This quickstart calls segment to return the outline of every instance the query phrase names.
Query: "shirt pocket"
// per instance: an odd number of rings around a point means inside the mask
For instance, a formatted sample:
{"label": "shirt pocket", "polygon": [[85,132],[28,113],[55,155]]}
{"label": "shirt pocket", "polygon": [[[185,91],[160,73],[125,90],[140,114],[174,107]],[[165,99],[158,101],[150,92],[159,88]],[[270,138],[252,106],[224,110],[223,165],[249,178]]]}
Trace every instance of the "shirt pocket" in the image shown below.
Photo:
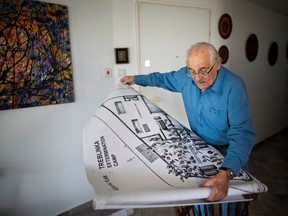
{"label": "shirt pocket", "polygon": [[207,125],[208,123],[210,127],[212,126],[216,129],[222,131],[227,131],[229,123],[228,122],[228,118],[227,111],[225,110],[217,109],[213,107],[209,106],[207,107],[203,107],[203,118]]}

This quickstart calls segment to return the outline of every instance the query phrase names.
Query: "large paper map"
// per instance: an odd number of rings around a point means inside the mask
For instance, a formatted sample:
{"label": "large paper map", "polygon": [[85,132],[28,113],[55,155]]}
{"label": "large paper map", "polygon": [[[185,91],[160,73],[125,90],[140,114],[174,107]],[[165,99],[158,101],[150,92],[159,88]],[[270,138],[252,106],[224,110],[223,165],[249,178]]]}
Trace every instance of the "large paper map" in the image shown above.
{"label": "large paper map", "polygon": [[[210,188],[198,186],[208,178],[216,174],[223,161],[223,156],[215,149],[204,141],[189,129],[185,127],[130,86],[121,86],[112,91],[85,126],[83,137],[84,160],[87,177],[96,194],[94,200],[94,209],[101,209],[136,208],[188,205],[203,203],[210,193]],[[244,199],[242,195],[245,194],[267,192],[267,187],[246,171],[241,170],[237,177],[230,181],[228,196],[223,202],[230,202]]]}

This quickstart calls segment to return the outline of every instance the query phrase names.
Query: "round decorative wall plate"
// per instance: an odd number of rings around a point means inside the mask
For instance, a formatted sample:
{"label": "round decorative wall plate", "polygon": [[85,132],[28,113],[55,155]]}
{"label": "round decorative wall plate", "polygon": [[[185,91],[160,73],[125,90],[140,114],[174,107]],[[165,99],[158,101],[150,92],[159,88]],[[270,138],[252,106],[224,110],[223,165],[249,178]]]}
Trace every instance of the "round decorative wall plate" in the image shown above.
{"label": "round decorative wall plate", "polygon": [[258,52],[258,39],[256,35],[255,34],[251,34],[248,38],[246,42],[246,49],[245,47],[246,55],[247,59],[252,62],[253,61],[256,59]]}
{"label": "round decorative wall plate", "polygon": [[227,47],[227,46],[224,45],[220,47],[218,52],[220,57],[222,58],[222,64],[224,64],[228,61],[229,55],[229,51]]}
{"label": "round decorative wall plate", "polygon": [[272,66],[276,63],[278,56],[278,44],[276,42],[272,42],[269,48],[268,55],[268,61],[271,66]]}
{"label": "round decorative wall plate", "polygon": [[286,57],[288,61],[288,44],[287,42],[286,51]]}
{"label": "round decorative wall plate", "polygon": [[227,39],[230,35],[232,31],[232,20],[229,14],[226,13],[224,14],[220,17],[219,24],[218,26],[220,35],[223,39]]}

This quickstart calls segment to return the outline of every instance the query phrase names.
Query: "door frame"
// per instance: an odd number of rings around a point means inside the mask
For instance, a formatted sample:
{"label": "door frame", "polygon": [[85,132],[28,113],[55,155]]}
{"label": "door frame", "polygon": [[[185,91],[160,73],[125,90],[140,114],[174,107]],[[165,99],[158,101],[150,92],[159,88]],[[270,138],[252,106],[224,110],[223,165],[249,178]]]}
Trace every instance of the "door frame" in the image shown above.
{"label": "door frame", "polygon": [[[171,6],[186,7],[190,7],[196,9],[204,9],[208,10],[209,16],[209,27],[208,25],[209,32],[208,39],[210,43],[211,35],[211,8],[207,6],[194,4],[192,3],[183,3],[171,2],[167,2],[156,0],[136,0],[135,9],[135,14],[136,22],[135,20],[136,40],[136,44],[137,68],[138,74],[142,74],[141,67],[141,53],[140,40],[141,42],[140,33],[141,29],[140,28],[140,4],[142,3],[146,3],[160,5]],[[140,93],[141,92],[141,88],[139,88]]]}

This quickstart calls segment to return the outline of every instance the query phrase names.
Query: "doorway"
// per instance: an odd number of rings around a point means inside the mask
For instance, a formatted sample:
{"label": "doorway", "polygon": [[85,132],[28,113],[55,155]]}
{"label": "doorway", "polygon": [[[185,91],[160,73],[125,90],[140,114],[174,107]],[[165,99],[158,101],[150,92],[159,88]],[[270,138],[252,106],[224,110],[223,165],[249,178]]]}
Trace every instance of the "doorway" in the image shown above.
{"label": "doorway", "polygon": [[[188,4],[184,4],[142,1],[137,3],[138,13],[137,19],[138,27],[138,66],[139,74],[147,74],[151,72],[166,72],[180,69],[186,65],[186,50],[193,44],[200,41],[204,41],[209,42],[210,36],[210,9],[203,7],[195,6]],[[141,93],[158,106],[185,126],[190,129],[186,114],[180,93],[174,93],[155,87],[139,87]]]}

